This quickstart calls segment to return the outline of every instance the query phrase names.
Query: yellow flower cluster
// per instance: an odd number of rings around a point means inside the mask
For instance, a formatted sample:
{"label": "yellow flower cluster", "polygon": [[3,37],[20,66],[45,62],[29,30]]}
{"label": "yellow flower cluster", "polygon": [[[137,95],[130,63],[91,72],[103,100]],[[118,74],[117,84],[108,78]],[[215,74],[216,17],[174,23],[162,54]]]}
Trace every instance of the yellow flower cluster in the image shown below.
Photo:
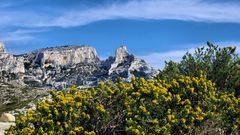
{"label": "yellow flower cluster", "polygon": [[11,127],[7,134],[22,134],[26,133],[35,134],[83,134],[87,135],[102,134],[134,134],[138,135],[153,134],[194,134],[194,131],[201,130],[207,122],[216,123],[218,119],[225,128],[230,128],[238,132],[240,123],[240,98],[236,98],[233,94],[225,93],[219,94],[212,82],[207,80],[205,76],[197,77],[179,76],[171,81],[160,80],[156,79],[152,80],[146,80],[142,78],[132,78],[131,83],[124,83],[120,81],[114,84],[109,81],[105,83],[101,82],[99,86],[84,90],[79,90],[72,86],[69,91],[51,92],[52,98],[37,104],[37,111],[30,111],[24,116],[17,116],[16,127]]}
{"label": "yellow flower cluster", "polygon": [[98,104],[100,105],[97,105],[96,109],[100,111],[101,112],[106,112],[106,110],[105,110],[103,105],[102,104]]}

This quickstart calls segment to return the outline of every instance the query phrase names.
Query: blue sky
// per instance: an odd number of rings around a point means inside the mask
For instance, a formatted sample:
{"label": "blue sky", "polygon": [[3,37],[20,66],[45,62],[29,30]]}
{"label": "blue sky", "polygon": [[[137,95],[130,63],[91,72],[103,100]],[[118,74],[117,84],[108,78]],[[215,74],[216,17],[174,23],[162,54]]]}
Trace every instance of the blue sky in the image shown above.
{"label": "blue sky", "polygon": [[221,46],[227,46],[229,45],[240,46],[240,0],[145,0],[18,0],[0,0],[0,41],[4,42],[8,52],[18,54],[45,47],[64,45],[90,45],[96,48],[101,58],[105,58],[110,55],[114,55],[115,49],[123,44],[128,47],[130,52],[147,60],[150,64],[156,68],[163,68],[165,60],[174,60],[179,61],[186,51],[191,51],[195,48],[204,45],[208,40]]}

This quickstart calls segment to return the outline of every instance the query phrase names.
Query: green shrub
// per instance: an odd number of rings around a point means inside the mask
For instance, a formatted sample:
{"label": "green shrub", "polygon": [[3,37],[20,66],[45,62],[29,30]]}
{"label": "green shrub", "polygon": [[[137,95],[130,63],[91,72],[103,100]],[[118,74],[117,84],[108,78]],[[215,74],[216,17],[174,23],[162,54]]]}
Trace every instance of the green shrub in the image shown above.
{"label": "green shrub", "polygon": [[159,71],[159,74],[155,77],[159,79],[171,80],[177,76],[175,75],[182,75],[200,77],[198,76],[202,74],[203,71],[205,75],[206,75],[208,80],[210,80],[216,84],[216,87],[218,91],[223,91],[234,92],[236,96],[240,96],[240,57],[239,59],[238,54],[236,51],[236,47],[227,47],[221,48],[218,46],[213,45],[212,43],[208,42],[206,47],[197,48],[194,53],[190,53],[188,52],[183,56],[182,60],[178,63],[172,61],[166,62],[166,65],[164,69]]}

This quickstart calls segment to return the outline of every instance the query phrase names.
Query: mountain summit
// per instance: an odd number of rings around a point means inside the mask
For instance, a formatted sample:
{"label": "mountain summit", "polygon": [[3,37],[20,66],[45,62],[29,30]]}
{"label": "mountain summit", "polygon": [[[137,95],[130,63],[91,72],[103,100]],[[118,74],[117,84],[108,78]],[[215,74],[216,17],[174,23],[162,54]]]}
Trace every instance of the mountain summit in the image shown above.
{"label": "mountain summit", "polygon": [[6,53],[2,42],[0,45],[0,82],[3,83],[8,84],[12,82],[18,82],[18,84],[22,84],[27,86],[38,87],[43,87],[47,86],[61,88],[69,87],[70,85],[74,84],[78,86],[90,86],[98,84],[99,81],[110,80],[114,81],[116,78],[120,77],[127,81],[133,76],[137,76],[147,78],[151,78],[153,71],[152,67],[143,60],[138,58],[133,55],[128,53],[126,46],[122,46],[116,50],[116,53],[114,57],[110,56],[107,60],[100,60],[97,54],[96,49],[90,46],[67,46],[48,48],[41,49],[28,53],[20,55],[13,55]]}
{"label": "mountain summit", "polygon": [[5,51],[4,45],[3,42],[0,42],[0,53],[4,53]]}

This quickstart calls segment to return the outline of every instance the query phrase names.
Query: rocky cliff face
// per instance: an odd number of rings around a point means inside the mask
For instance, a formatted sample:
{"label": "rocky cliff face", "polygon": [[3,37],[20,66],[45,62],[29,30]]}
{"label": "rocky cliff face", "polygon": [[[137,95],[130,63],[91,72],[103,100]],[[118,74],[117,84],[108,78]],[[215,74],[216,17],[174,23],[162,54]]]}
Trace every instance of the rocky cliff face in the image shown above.
{"label": "rocky cliff face", "polygon": [[0,71],[5,71],[7,73],[24,73],[25,71],[24,67],[23,60],[22,58],[19,58],[5,52],[4,44],[1,41],[0,44]]}
{"label": "rocky cliff face", "polygon": [[118,76],[129,79],[134,76],[143,77],[148,79],[151,78],[153,71],[152,67],[143,60],[136,57],[135,56],[128,53],[127,48],[126,46],[122,46],[116,50],[115,58],[110,67],[108,74],[111,76]]}
{"label": "rocky cliff face", "polygon": [[95,48],[87,46],[66,46],[64,47],[53,48],[47,49],[43,49],[39,51],[35,54],[34,62],[39,62],[43,67],[54,66],[59,66],[72,65],[82,63],[86,63],[99,62]]}
{"label": "rocky cliff face", "polygon": [[22,85],[32,86],[37,87],[42,87],[47,86],[60,88],[67,87],[73,84],[79,86],[83,86],[96,85],[99,81],[103,81],[107,79],[113,80],[117,77],[121,77],[126,80],[133,76],[138,76],[148,78],[150,78],[154,70],[143,60],[135,57],[135,56],[128,53],[126,46],[122,46],[116,50],[115,57],[109,57],[106,61],[101,61],[98,57],[95,48],[88,46],[67,46],[51,48],[41,49],[25,54],[16,56],[9,54],[5,52],[4,46],[1,42],[0,47],[0,82],[5,83],[10,83],[14,81]]}

